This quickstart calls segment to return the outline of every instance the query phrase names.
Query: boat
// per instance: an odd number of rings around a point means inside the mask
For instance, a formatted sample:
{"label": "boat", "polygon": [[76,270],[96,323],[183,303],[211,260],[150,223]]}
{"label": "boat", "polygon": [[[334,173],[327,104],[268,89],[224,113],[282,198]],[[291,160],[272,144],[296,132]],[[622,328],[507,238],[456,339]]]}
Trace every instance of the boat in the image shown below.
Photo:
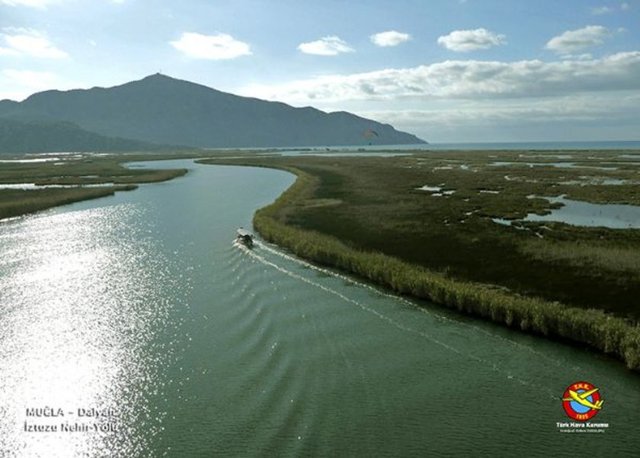
{"label": "boat", "polygon": [[241,228],[237,229],[236,236],[236,241],[241,244],[247,247],[248,248],[252,248],[254,244],[253,235],[248,231],[247,231],[241,227]]}

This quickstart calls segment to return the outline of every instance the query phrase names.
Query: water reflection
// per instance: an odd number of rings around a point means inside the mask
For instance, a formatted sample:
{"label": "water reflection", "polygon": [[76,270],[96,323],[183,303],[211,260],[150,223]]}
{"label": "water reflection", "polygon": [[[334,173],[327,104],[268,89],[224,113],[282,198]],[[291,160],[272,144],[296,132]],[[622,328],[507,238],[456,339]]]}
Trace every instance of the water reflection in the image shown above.
{"label": "water reflection", "polygon": [[[510,220],[502,218],[492,218],[493,222],[501,225],[510,226],[519,221],[541,221],[560,222],[576,226],[589,227],[605,227],[615,229],[635,229],[640,228],[640,206],[615,204],[596,204],[568,199],[564,196],[545,198],[552,203],[561,203],[562,207],[551,210],[550,214],[542,215],[530,213],[522,220]],[[517,229],[524,229],[516,225]]]}
{"label": "water reflection", "polygon": [[609,166],[599,166],[580,164],[569,162],[517,162],[495,161],[488,165],[499,167],[521,167],[526,166],[530,168],[539,167],[567,168],[572,169],[580,168],[581,169],[591,169],[611,171],[619,170],[617,167]]}
{"label": "water reflection", "polygon": [[604,227],[618,229],[640,228],[640,206],[612,204],[596,204],[568,199],[563,196],[548,198],[550,202],[564,204],[561,208],[552,210],[550,214],[544,215],[530,214],[524,219],[528,221],[553,221],[562,222],[576,226],[595,227]]}
{"label": "water reflection", "polygon": [[[191,167],[189,176],[164,183],[144,185],[136,191],[0,224],[0,406],[4,407],[0,428],[0,450],[11,450],[14,456],[411,456],[446,455],[454,456],[555,455],[584,446],[584,437],[558,434],[555,422],[565,420],[559,397],[569,383],[584,379],[599,385],[608,404],[598,419],[612,423],[609,431],[588,444],[592,456],[629,455],[638,449],[638,379],[618,362],[585,351],[508,330],[423,303],[425,308],[330,270],[311,265],[263,242],[249,252],[231,245],[237,226],[249,227],[253,210],[270,202],[294,181],[292,175],[266,169],[204,166],[174,160],[161,165],[170,168]],[[113,408],[117,414],[117,432],[27,434],[22,430],[27,408],[70,403],[64,408]]]}
{"label": "water reflection", "polygon": [[143,393],[161,389],[161,378],[154,376],[162,359],[149,345],[152,337],[163,325],[168,309],[158,285],[171,283],[151,239],[141,239],[139,229],[128,225],[132,218],[141,220],[138,207],[122,205],[87,211],[39,215],[3,223],[0,248],[0,290],[3,296],[0,317],[0,405],[3,409],[0,427],[0,449],[9,456],[32,457],[70,456],[137,455],[148,449],[148,442],[160,429],[160,418],[150,409]]}

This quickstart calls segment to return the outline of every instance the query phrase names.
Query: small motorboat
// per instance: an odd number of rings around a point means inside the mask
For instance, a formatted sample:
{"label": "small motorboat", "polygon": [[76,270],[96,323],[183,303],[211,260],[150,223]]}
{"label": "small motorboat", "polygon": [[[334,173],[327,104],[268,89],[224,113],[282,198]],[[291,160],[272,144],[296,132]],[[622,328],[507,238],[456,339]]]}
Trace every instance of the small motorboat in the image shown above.
{"label": "small motorboat", "polygon": [[241,244],[247,247],[248,248],[252,248],[254,244],[253,235],[248,231],[247,231],[241,227],[241,228],[237,229],[237,232],[236,241]]}

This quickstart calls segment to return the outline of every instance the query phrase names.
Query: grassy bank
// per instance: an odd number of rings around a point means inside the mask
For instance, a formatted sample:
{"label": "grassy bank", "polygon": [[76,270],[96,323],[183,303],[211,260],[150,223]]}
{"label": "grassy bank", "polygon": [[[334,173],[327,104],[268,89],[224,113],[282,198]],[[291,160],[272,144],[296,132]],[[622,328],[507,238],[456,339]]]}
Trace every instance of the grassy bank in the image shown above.
{"label": "grassy bank", "polygon": [[[601,171],[602,161],[581,159],[589,168],[555,168],[547,165],[534,167],[522,166],[518,160],[535,161],[530,156],[520,159],[520,153],[452,153],[386,158],[360,157],[260,157],[224,161],[229,163],[287,168],[295,167],[313,178],[314,184],[305,197],[283,209],[278,215],[279,221],[304,230],[312,230],[335,238],[354,249],[378,252],[444,275],[448,278],[498,286],[528,297],[534,296],[576,307],[602,309],[619,317],[640,323],[640,272],[632,259],[640,250],[640,230],[620,230],[603,227],[582,227],[550,222],[515,221],[511,227],[498,224],[492,218],[522,218],[530,213],[544,214],[559,205],[537,196],[567,195],[574,199],[605,203],[638,202],[629,188],[640,179],[640,166]],[[591,184],[596,180],[625,180],[621,185]],[[495,162],[508,160],[516,164],[510,167],[491,165]],[[596,157],[592,152],[584,152],[583,156]]]}
{"label": "grassy bank", "polygon": [[62,188],[35,190],[0,190],[0,219],[18,216],[43,210],[57,206],[112,195],[118,191],[124,191],[133,190],[138,187],[134,185],[129,185],[125,186],[118,186],[87,188]]}
{"label": "grassy bank", "polygon": [[[471,175],[465,167],[462,179],[455,181],[452,169],[432,170],[438,167],[449,167],[433,159],[417,180],[414,165],[425,159],[387,160],[359,158],[352,161],[335,158],[256,158],[252,160],[223,161],[229,163],[275,167],[295,172],[298,177],[294,185],[273,204],[256,212],[253,225],[265,239],[287,248],[300,257],[350,272],[400,293],[422,298],[514,328],[588,346],[623,360],[629,368],[640,370],[640,327],[635,315],[625,316],[636,307],[637,298],[616,316],[608,305],[601,307],[583,301],[578,290],[573,298],[579,306],[531,294],[534,279],[519,290],[515,287],[535,268],[540,276],[565,272],[570,281],[564,280],[565,290],[551,293],[563,297],[572,294],[571,278],[581,277],[585,284],[598,274],[607,281],[618,278],[618,290],[612,292],[614,297],[624,296],[637,278],[634,262],[615,263],[614,258],[622,253],[619,247],[635,243],[637,232],[612,235],[602,229],[578,231],[574,228],[556,229],[554,234],[541,239],[536,235],[541,229],[537,225],[530,231],[502,227],[487,221],[487,217],[500,215],[499,208],[520,216],[533,209],[545,212],[544,202],[526,198],[524,192],[531,193],[531,186],[512,188],[509,193],[506,185],[514,182],[500,178],[486,179],[496,173],[494,167]],[[508,285],[463,278],[468,266],[477,266],[478,259],[456,257],[456,249],[472,257],[484,253],[483,261],[489,271],[495,259],[508,263],[500,268],[515,270],[513,276],[505,279]],[[446,181],[431,174],[448,174],[447,186],[457,190],[458,201],[433,198],[424,202],[425,196],[411,191],[419,184],[439,185]],[[444,270],[428,256],[434,251],[425,249],[417,244],[435,234],[450,250],[450,264]],[[603,234],[611,235],[611,240],[592,256],[587,255],[589,244],[601,239]],[[451,213],[465,214],[474,211],[483,214],[471,224],[466,218],[455,219]],[[393,256],[396,241],[415,256]],[[536,183],[554,174],[556,170],[546,170],[536,176]],[[479,189],[500,190],[501,194],[478,194]],[[538,249],[533,243],[547,243],[549,254]],[[479,168],[478,156],[462,159],[473,162]],[[611,268],[603,275],[600,269],[608,264]],[[564,241],[573,244],[574,250],[563,246]],[[532,177],[519,172],[523,181]],[[575,191],[587,195],[589,190],[581,189]],[[593,192],[601,200],[604,192]],[[606,192],[610,197],[615,192],[607,188]],[[550,274],[547,266],[556,266]],[[567,181],[566,172],[559,179]],[[620,275],[630,269],[629,276]]]}
{"label": "grassy bank", "polygon": [[[56,206],[112,195],[116,192],[137,189],[137,184],[166,181],[186,174],[187,170],[183,169],[160,170],[142,169],[131,169],[123,166],[122,162],[143,160],[166,159],[168,155],[137,154],[107,156],[86,154],[79,154],[77,158],[62,158],[58,161],[34,162],[2,162],[0,169],[0,184],[34,184],[43,188],[29,189],[0,189],[0,219],[18,216],[47,209]],[[46,185],[54,185],[75,186],[66,188],[53,188]],[[17,160],[33,159],[33,156],[22,156]],[[176,158],[185,158],[182,154]],[[46,154],[43,158],[48,159]]]}

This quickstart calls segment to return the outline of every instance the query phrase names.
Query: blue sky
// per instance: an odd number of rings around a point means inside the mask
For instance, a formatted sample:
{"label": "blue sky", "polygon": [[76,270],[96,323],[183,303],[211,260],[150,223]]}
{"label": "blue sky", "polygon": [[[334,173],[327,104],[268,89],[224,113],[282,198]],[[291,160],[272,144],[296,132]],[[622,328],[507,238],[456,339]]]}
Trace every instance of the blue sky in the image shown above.
{"label": "blue sky", "polygon": [[0,99],[21,100],[39,90],[114,86],[158,72],[242,95],[282,101],[297,106],[311,105],[326,111],[346,110],[390,124],[433,142],[598,140],[640,140],[640,0],[615,1],[599,0],[398,0],[394,1],[328,0],[321,1],[287,0],[182,1],[140,0],[0,0]]}

